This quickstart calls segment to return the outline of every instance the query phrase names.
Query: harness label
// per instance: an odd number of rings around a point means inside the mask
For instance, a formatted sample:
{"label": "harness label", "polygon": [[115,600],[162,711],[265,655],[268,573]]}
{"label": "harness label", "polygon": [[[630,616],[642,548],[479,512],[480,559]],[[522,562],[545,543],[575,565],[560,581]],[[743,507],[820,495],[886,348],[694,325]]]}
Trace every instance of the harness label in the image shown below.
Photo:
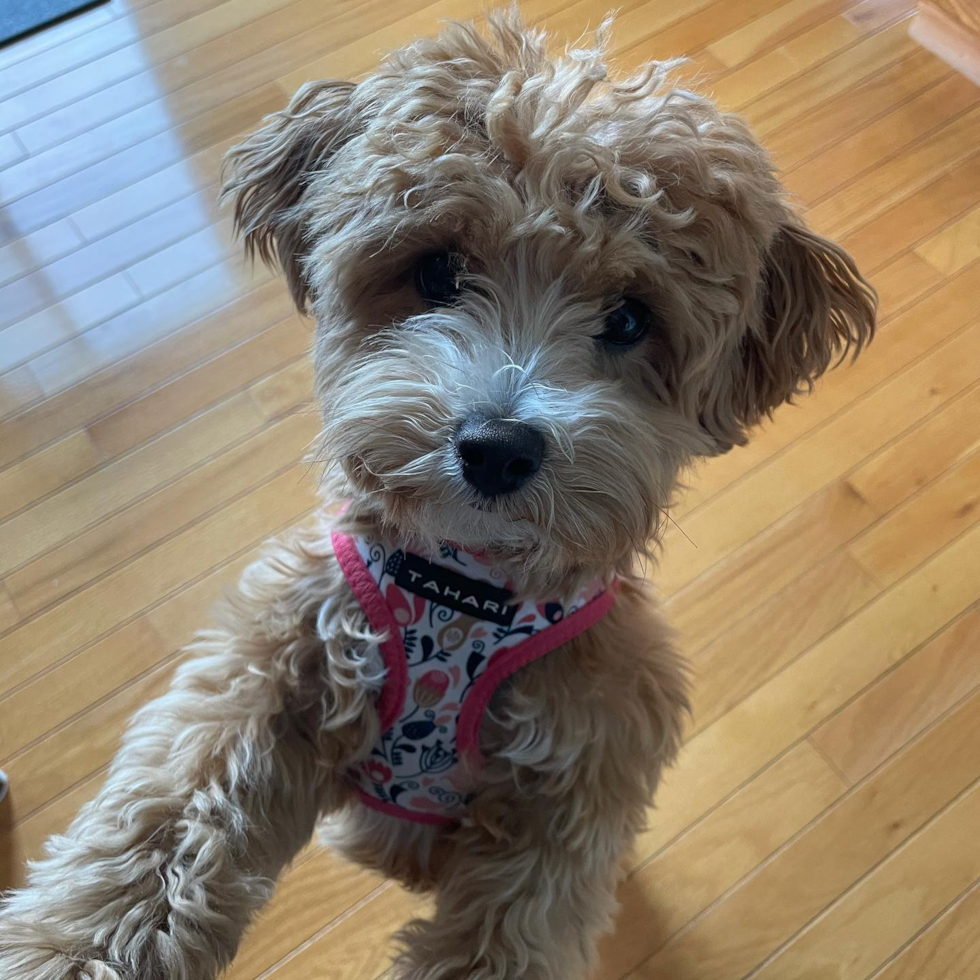
{"label": "harness label", "polygon": [[444,605],[456,611],[504,626],[511,626],[518,606],[508,603],[512,596],[510,591],[482,582],[472,580],[409,552],[405,552],[404,559],[399,565],[395,578],[396,585],[433,602]]}

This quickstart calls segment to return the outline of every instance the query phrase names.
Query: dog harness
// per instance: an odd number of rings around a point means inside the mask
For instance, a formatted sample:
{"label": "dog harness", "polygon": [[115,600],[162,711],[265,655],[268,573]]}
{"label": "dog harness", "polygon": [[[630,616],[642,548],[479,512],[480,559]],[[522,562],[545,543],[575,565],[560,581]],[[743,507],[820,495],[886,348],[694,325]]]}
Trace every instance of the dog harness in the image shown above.
{"label": "dog harness", "polygon": [[446,543],[435,556],[425,556],[381,536],[351,536],[334,531],[334,552],[372,630],[383,637],[377,648],[387,671],[378,701],[381,736],[366,760],[349,772],[362,801],[378,811],[426,824],[454,823],[475,794],[466,776],[479,766],[479,731],[486,709],[499,685],[516,671],[588,629],[606,614],[614,602],[614,590],[597,581],[579,592],[569,604],[553,599],[512,602],[513,594],[502,570],[478,556]]}

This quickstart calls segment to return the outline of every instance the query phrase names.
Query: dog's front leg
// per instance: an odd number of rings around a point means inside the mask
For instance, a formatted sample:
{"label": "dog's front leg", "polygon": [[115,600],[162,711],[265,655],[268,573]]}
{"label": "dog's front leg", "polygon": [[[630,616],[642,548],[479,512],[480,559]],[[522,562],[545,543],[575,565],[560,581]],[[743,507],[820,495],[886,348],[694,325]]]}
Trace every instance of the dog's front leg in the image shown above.
{"label": "dog's front leg", "polygon": [[638,634],[646,639],[646,657],[628,640],[637,631],[614,614],[578,642],[585,669],[578,668],[570,651],[553,654],[517,675],[521,688],[497,715],[496,755],[487,761],[485,781],[468,820],[454,835],[452,855],[440,872],[435,916],[429,921],[414,921],[400,936],[405,949],[396,962],[397,980],[578,980],[589,973],[598,936],[609,928],[622,866],[635,834],[645,823],[647,807],[662,768],[676,753],[687,704],[683,675],[660,624],[648,621]]}
{"label": "dog's front leg", "polygon": [[596,938],[609,927],[616,905],[615,894],[620,862],[628,839],[615,820],[593,823],[588,834],[568,834],[574,803],[543,800],[535,802],[511,800],[509,806],[518,807],[523,824],[518,837],[499,837],[478,826],[460,830],[454,855],[441,876],[433,919],[412,921],[398,936],[404,948],[394,967],[397,980],[578,980],[586,975],[592,960]]}
{"label": "dog's front leg", "polygon": [[[278,872],[311,837],[317,816],[340,801],[346,764],[374,734],[373,712],[364,708],[370,693],[356,683],[356,660],[345,647],[351,638],[330,634],[330,621],[346,621],[347,590],[331,556],[286,548],[246,572],[225,627],[207,634],[178,673],[170,692],[138,713],[101,793],[80,812],[67,833],[48,842],[48,857],[33,867],[27,887],[11,895],[0,911],[0,976],[5,980],[209,980],[231,959],[248,919],[269,896]],[[316,614],[334,603],[337,617]]]}

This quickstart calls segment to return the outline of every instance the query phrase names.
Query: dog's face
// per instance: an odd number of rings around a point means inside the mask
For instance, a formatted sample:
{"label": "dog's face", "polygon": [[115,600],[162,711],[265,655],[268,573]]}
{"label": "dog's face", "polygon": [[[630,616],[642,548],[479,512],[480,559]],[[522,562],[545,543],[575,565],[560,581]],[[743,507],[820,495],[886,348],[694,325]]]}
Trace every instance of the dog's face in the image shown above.
{"label": "dog's face", "polygon": [[665,66],[652,66],[640,77],[618,85],[608,82],[597,51],[551,60],[538,39],[512,20],[496,20],[487,39],[465,25],[394,54],[364,83],[313,83],[231,155],[228,187],[248,246],[282,263],[298,305],[317,317],[316,382],[324,416],[323,450],[358,493],[371,495],[389,522],[426,540],[451,539],[510,558],[547,578],[626,565],[656,531],[681,469],[693,459],[744,442],[746,429],[821,373],[839,351],[862,346],[874,329],[874,295],[839,248],[803,229],[787,208],[767,156],[738,119],[720,113],[704,98],[669,87]]}

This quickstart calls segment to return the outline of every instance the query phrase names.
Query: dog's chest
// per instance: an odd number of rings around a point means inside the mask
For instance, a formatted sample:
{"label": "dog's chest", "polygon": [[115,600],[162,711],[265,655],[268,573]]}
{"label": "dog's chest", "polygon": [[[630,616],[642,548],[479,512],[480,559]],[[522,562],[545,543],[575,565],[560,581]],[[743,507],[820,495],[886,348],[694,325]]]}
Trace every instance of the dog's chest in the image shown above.
{"label": "dog's chest", "polygon": [[596,581],[565,602],[555,599],[515,601],[501,569],[456,547],[444,545],[438,555],[424,556],[401,544],[379,536],[349,537],[335,534],[337,556],[373,630],[386,638],[376,647],[387,671],[378,701],[382,735],[366,760],[350,773],[362,800],[375,809],[429,824],[456,821],[471,798],[480,764],[479,732],[486,709],[503,682],[526,665],[561,645],[600,619],[612,604],[613,594]]}

